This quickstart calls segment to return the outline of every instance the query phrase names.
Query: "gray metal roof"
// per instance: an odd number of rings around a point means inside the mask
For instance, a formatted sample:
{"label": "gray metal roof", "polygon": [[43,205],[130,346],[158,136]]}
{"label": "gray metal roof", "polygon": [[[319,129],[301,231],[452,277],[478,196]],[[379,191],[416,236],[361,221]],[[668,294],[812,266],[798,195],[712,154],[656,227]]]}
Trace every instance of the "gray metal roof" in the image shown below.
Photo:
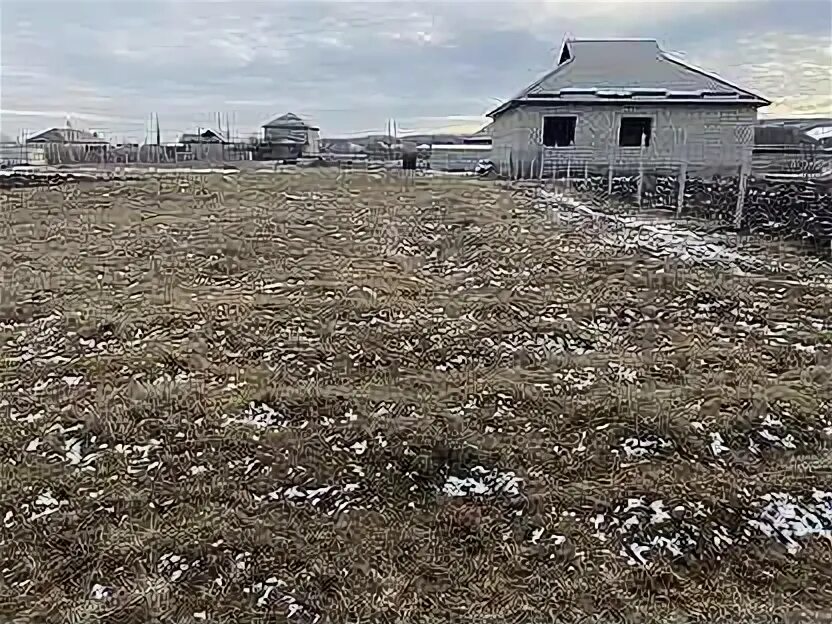
{"label": "gray metal roof", "polygon": [[318,128],[311,126],[303,121],[300,117],[292,113],[287,113],[274,119],[263,126],[265,128],[299,128],[317,130]]}
{"label": "gray metal roof", "polygon": [[815,145],[820,142],[799,127],[790,125],[759,124],[755,126],[755,145],[759,146],[776,145]]}
{"label": "gray metal roof", "polygon": [[67,128],[51,128],[27,139],[27,143],[50,143],[73,144],[92,144],[105,145],[109,143],[106,140],[88,131],[79,129]]}
{"label": "gray metal roof", "polygon": [[270,139],[263,142],[267,144],[284,145],[302,145],[306,143],[306,141],[304,138],[292,137],[288,136],[275,139]]}
{"label": "gray metal roof", "polygon": [[224,143],[225,140],[220,132],[209,129],[205,129],[198,133],[184,133],[180,138],[180,143]]}
{"label": "gray metal roof", "polygon": [[828,117],[809,117],[805,118],[793,117],[786,117],[782,118],[764,118],[759,120],[757,125],[776,126],[795,126],[805,130],[820,126],[832,125],[832,118]]}
{"label": "gray metal roof", "polygon": [[467,138],[472,139],[483,139],[490,138],[491,136],[493,122],[491,122]]}
{"label": "gray metal roof", "polygon": [[741,102],[759,106],[766,105],[770,102],[719,77],[673,57],[661,50],[657,41],[650,39],[626,40],[587,40],[573,39],[564,42],[557,67],[507,102],[490,113],[490,116],[501,113],[515,103],[548,100],[588,103],[630,102],[697,102],[734,103]]}

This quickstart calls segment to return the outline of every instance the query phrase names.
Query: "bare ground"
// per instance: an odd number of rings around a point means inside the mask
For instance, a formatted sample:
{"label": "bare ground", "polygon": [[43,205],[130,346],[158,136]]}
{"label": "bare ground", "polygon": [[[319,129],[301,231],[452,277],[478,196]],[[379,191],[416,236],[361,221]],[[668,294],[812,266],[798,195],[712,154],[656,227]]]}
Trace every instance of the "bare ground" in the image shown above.
{"label": "bare ground", "polygon": [[535,191],[455,178],[423,178],[407,186],[394,177],[319,172],[188,176],[10,191],[0,196],[0,359],[0,615],[21,622],[147,622],[586,621],[580,618],[680,622],[829,612],[832,563],[832,380],[832,270],[796,254],[775,257],[764,245],[747,245],[744,272],[696,255],[667,255],[660,235],[589,217],[574,202],[561,205]]}

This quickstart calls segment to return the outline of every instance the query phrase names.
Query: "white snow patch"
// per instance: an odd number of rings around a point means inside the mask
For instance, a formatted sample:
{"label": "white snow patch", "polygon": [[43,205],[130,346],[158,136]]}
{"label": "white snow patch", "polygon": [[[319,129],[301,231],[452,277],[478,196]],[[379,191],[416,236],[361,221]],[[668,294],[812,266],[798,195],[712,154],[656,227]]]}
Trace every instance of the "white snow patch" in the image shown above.
{"label": "white snow patch", "polygon": [[772,537],[785,547],[790,554],[795,554],[802,548],[798,540],[814,536],[821,536],[832,540],[832,492],[818,490],[814,490],[810,499],[800,500],[788,493],[773,493],[762,496],[762,507],[757,518],[749,520],[748,524],[767,536]]}
{"label": "white snow patch", "polygon": [[109,599],[112,595],[112,589],[103,585],[97,583],[92,586],[90,597],[94,600],[98,600],[99,601]]}
{"label": "white snow patch", "polygon": [[176,582],[180,580],[185,573],[192,569],[200,567],[201,563],[199,559],[190,561],[181,555],[173,553],[164,553],[161,557],[157,567],[158,572],[164,576],[171,582]]}
{"label": "white snow patch", "polygon": [[658,455],[661,450],[673,448],[673,443],[658,436],[651,436],[640,439],[636,437],[631,437],[624,440],[621,444],[620,451],[617,449],[612,452],[616,454],[623,453],[626,458],[638,460]]}
{"label": "white snow patch", "polygon": [[714,456],[719,457],[722,453],[730,451],[728,447],[724,445],[723,439],[720,433],[716,432],[712,432],[710,435],[711,440],[710,445],[710,449]]}
{"label": "white snow patch", "polygon": [[241,424],[251,426],[262,429],[266,429],[272,427],[284,427],[288,425],[288,421],[285,416],[266,404],[261,402],[252,401],[238,416],[234,417],[230,416],[226,416],[225,420],[226,424],[231,423]]}
{"label": "white snow patch", "polygon": [[442,492],[446,495],[454,497],[462,497],[471,495],[480,496],[503,494],[514,496],[519,495],[523,481],[512,472],[501,472],[496,469],[489,471],[479,465],[469,470],[469,476],[464,477],[448,476],[442,488]]}

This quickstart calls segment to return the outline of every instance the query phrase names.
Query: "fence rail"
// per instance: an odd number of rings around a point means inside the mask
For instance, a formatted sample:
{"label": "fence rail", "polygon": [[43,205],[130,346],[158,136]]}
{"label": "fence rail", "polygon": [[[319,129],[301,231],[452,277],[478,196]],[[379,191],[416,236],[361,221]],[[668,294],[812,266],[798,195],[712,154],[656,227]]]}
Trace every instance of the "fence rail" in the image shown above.
{"label": "fence rail", "polygon": [[169,145],[145,145],[59,144],[42,144],[46,162],[51,165],[95,164],[174,164],[192,161],[215,163],[248,161],[252,159],[252,146],[248,144],[222,144],[204,143]]}
{"label": "fence rail", "polygon": [[705,219],[726,225],[739,232],[759,234],[772,239],[797,241],[824,255],[832,254],[832,185],[826,187],[805,182],[799,179],[774,183],[744,175],[708,180],[689,175],[683,171],[677,176],[638,175],[609,177],[593,175],[575,178],[562,178],[556,181],[557,186],[590,196],[594,202],[602,203],[613,200],[645,209],[655,209],[675,212],[676,217],[687,216]]}
{"label": "fence rail", "polygon": [[611,169],[614,175],[632,175],[641,170],[658,175],[674,175],[683,167],[692,174],[707,178],[736,175],[743,163],[753,173],[777,173],[800,174],[808,177],[832,170],[832,149],[822,149],[815,146],[795,145],[783,146],[756,146],[742,152],[735,150],[712,159],[693,158],[684,150],[672,149],[665,153],[642,148],[613,148],[603,155],[593,148],[550,148],[533,146],[516,149],[509,146],[495,146],[486,157],[492,161],[501,176],[514,179],[527,179],[561,177],[577,178],[583,171],[587,174],[607,175]]}

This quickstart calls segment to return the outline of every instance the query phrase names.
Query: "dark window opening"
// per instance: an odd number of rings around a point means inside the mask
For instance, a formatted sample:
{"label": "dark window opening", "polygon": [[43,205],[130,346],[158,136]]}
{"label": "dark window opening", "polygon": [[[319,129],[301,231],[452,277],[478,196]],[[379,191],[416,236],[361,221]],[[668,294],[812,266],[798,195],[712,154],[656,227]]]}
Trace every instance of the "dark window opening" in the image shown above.
{"label": "dark window opening", "polygon": [[571,116],[565,117],[544,117],[543,126],[543,144],[547,147],[565,147],[574,145],[576,125],[577,117]]}
{"label": "dark window opening", "polygon": [[559,65],[571,59],[571,54],[568,46],[564,44],[563,48],[559,61]]}
{"label": "dark window opening", "polygon": [[652,119],[640,117],[623,117],[621,120],[619,138],[619,145],[623,147],[641,147],[643,138],[645,146],[649,146],[650,142]]}

